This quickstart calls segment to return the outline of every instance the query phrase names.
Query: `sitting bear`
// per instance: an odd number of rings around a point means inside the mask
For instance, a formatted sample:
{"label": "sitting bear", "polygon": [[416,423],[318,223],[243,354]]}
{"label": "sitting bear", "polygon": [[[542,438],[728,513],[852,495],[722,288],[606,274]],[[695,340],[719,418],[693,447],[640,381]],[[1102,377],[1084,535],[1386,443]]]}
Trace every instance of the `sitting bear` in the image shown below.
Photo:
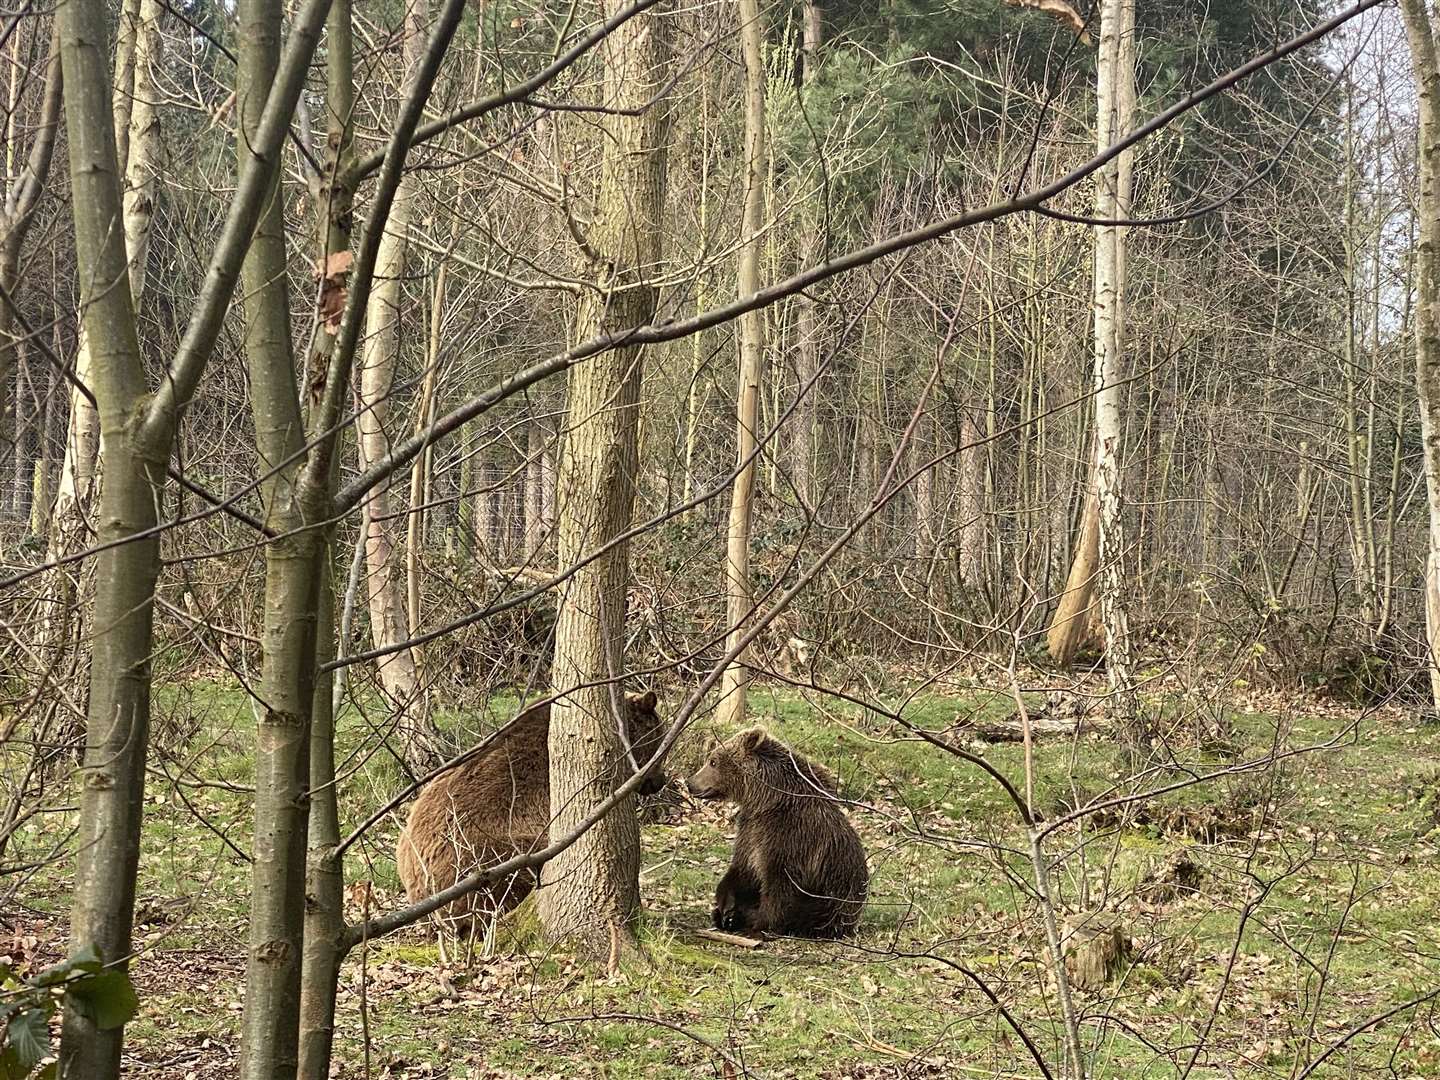
{"label": "sitting bear", "polygon": [[690,793],[704,799],[726,799],[738,805],[736,843],[730,867],[717,887],[713,919],[716,928],[816,937],[839,937],[854,931],[867,894],[868,876],[864,847],[837,799],[838,783],[827,769],[803,757],[758,726],[740,733],[714,751],[702,768],[685,782]]}
{"label": "sitting bear", "polygon": [[[550,811],[548,737],[551,704],[545,701],[522,712],[501,736],[477,754],[426,784],[415,803],[397,844],[397,869],[411,903],[447,888],[474,871],[546,845]],[[450,903],[435,915],[442,926],[461,934],[474,930],[477,915],[483,923],[514,908],[535,887],[536,873],[528,868],[478,889]],[[656,694],[649,692],[642,695],[625,694],[625,726],[635,767],[650,759],[665,734],[656,711]],[[638,788],[641,795],[657,793],[667,782],[662,767],[657,763]]]}

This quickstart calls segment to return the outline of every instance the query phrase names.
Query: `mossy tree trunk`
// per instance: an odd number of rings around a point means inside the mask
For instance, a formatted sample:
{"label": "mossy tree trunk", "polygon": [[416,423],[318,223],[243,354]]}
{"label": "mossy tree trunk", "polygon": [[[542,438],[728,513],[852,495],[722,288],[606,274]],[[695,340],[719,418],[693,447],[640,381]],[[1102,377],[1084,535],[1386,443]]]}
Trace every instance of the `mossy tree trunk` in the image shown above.
{"label": "mossy tree trunk", "polygon": [[[667,99],[653,100],[670,75],[667,15],[658,7],[625,22],[603,43],[605,136],[598,210],[588,239],[601,292],[586,291],[577,316],[577,340],[649,323],[656,309],[661,254],[669,120]],[[560,696],[553,708],[549,735],[552,835],[567,833],[628,774],[629,757],[620,734],[622,649],[629,566],[628,546],[620,545],[576,572],[562,598],[557,619],[553,683]],[[566,439],[558,470],[558,566],[567,568],[630,527],[637,469],[637,434],[643,351],[623,346],[595,356],[569,371]],[[638,907],[639,833],[631,799],[627,799],[543,869],[538,911],[547,936],[601,950],[629,944]]]}

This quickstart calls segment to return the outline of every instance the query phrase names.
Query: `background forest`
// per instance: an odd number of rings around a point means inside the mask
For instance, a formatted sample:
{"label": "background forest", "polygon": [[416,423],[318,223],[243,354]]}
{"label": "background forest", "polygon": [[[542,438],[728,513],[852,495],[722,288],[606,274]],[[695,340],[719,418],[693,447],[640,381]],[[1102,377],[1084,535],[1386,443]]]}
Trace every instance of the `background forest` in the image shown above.
{"label": "background forest", "polygon": [[[0,1075],[231,1077],[1431,1076],[1440,1073],[1440,756],[1432,748],[1440,674],[1440,464],[1436,252],[1439,84],[1428,5],[1176,0],[701,3],[462,0],[73,0],[51,7],[0,12],[0,1021]],[[659,691],[672,779],[752,719],[829,766],[870,856],[871,902],[853,940],[739,946],[701,937],[734,822],[672,785],[638,800],[610,704],[619,685]],[[425,919],[450,896],[413,903],[396,878],[395,841],[414,792],[531,702],[552,699],[550,845],[526,857],[547,887],[487,934],[442,953]]]}

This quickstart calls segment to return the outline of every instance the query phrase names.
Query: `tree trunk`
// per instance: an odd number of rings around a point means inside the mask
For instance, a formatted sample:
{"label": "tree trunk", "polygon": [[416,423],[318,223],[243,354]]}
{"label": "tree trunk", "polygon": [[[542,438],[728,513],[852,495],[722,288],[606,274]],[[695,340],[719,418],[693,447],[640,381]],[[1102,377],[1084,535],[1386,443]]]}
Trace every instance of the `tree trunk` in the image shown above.
{"label": "tree trunk", "polygon": [[[433,448],[428,448],[415,458],[411,468],[410,501],[411,512],[408,519],[406,545],[406,582],[407,626],[418,627],[421,616],[421,558],[425,541],[433,454]],[[449,261],[442,261],[436,273],[432,293],[431,315],[426,349],[425,372],[415,415],[414,432],[418,435],[428,427],[434,418],[436,389],[439,376],[443,319]],[[424,658],[420,648],[411,649],[418,678],[423,678]]]}
{"label": "tree trunk", "polygon": [[[150,718],[150,667],[154,588],[159,572],[159,543],[155,534],[123,544],[125,538],[151,529],[157,522],[157,494],[162,488],[168,447],[147,447],[135,418],[147,395],[130,289],[126,287],[127,259],[123,234],[113,224],[122,219],[121,190],[112,119],[105,7],[101,0],[74,0],[58,9],[76,253],[81,275],[82,314],[91,340],[91,372],[108,469],[101,490],[98,539],[109,545],[96,556],[97,579],[85,755],[70,932],[71,956],[91,950],[123,972],[129,962]],[[92,1016],[67,999],[62,1032],[60,1075],[68,1080],[106,1080],[119,1074],[123,1027],[101,1030]]]}
{"label": "tree trunk", "polygon": [[[376,260],[375,283],[366,314],[365,335],[360,370],[359,459],[362,472],[386,456],[392,446],[386,427],[390,411],[389,401],[399,356],[401,312],[409,225],[415,193],[415,181],[408,173],[400,180]],[[370,522],[367,540],[367,596],[374,647],[387,648],[407,640],[410,635],[394,540],[397,530],[391,515],[391,483],[387,478],[369,494]],[[411,650],[404,648],[377,659],[378,674],[397,721],[396,728],[404,760],[412,771],[423,772],[430,760],[430,746],[415,658]],[[409,82],[425,48],[426,0],[407,0],[404,39],[405,85]]]}
{"label": "tree trunk", "polygon": [[[750,574],[750,540],[756,471],[757,418],[764,351],[764,314],[758,310],[745,313],[739,319],[739,363],[737,397],[737,471],[732,490],[726,558],[727,610],[727,651],[739,642],[754,603]],[[760,289],[761,238],[764,226],[766,164],[765,69],[763,55],[764,30],[757,0],[739,0],[741,50],[745,69],[745,187],[741,242],[738,254],[737,290],[741,299]],[[737,728],[745,719],[746,691],[751,675],[743,652],[723,671],[718,716],[723,729]]]}
{"label": "tree trunk", "polygon": [[[1099,597],[1104,628],[1108,680],[1122,716],[1134,713],[1124,560],[1123,428],[1126,255],[1126,228],[1118,225],[1098,225],[1096,231],[1095,286],[1095,341],[1096,491],[1099,514]],[[1132,127],[1135,102],[1134,18],[1135,0],[1106,0],[1101,19],[1101,82],[1097,143],[1103,148],[1123,137]],[[1131,211],[1133,152],[1127,150],[1097,175],[1097,218],[1127,218]]]}
{"label": "tree trunk", "polygon": [[500,565],[501,558],[500,547],[502,515],[500,470],[493,460],[483,460],[479,469],[479,487],[476,503],[475,530],[475,547],[485,565],[495,567]]}
{"label": "tree trunk", "polygon": [[979,590],[983,583],[986,542],[985,491],[986,447],[980,444],[984,434],[979,422],[967,411],[962,420],[959,435],[961,449],[958,455],[957,544],[956,554],[958,578],[967,590]]}
{"label": "tree trunk", "polygon": [[[24,243],[49,172],[57,137],[62,100],[61,62],[58,35],[52,31],[38,120],[25,167],[9,186],[0,219],[0,284],[9,298],[16,299],[20,286],[19,264]],[[14,471],[24,480],[25,465],[18,450],[17,420],[21,381],[15,374],[19,343],[14,334],[15,313],[7,302],[0,298],[0,477],[11,472],[10,454],[15,454]],[[12,155],[18,150],[12,130],[7,146]],[[15,48],[19,47],[21,32],[15,32]],[[13,70],[17,76],[22,66],[17,63]],[[11,121],[13,126],[15,110],[12,102]],[[15,393],[8,391],[13,378]]]}
{"label": "tree trunk", "polygon": [[[128,151],[116,157],[125,180],[121,220],[125,240],[132,309],[138,309],[145,281],[156,174],[154,163],[158,134],[153,71],[160,58],[160,25],[163,9],[158,0],[127,0],[117,44],[116,71],[120,81],[110,120],[117,146]],[[48,557],[53,560],[79,552],[92,537],[91,506],[100,463],[101,425],[95,408],[83,393],[71,386],[66,447],[52,520]],[[58,648],[71,634],[88,590],[82,563],[61,570],[57,595],[52,597],[46,637]],[[80,383],[91,388],[94,374],[88,318],[82,322],[75,373]]]}
{"label": "tree trunk", "polygon": [[1366,634],[1373,635],[1377,623],[1373,520],[1368,506],[1371,483],[1369,445],[1371,432],[1361,430],[1359,415],[1360,381],[1364,376],[1357,352],[1357,280],[1360,260],[1361,239],[1355,217],[1355,187],[1356,153],[1354,134],[1354,93],[1347,95],[1344,147],[1345,158],[1343,251],[1344,257],[1342,276],[1345,294],[1345,322],[1342,345],[1342,375],[1344,383],[1343,422],[1346,444],[1351,570]]}
{"label": "tree trunk", "polygon": [[528,563],[534,561],[544,544],[546,533],[543,517],[544,455],[547,441],[545,432],[539,420],[533,417],[526,422],[526,464],[524,472],[525,506],[525,540],[524,561]]}
{"label": "tree trunk", "polygon": [[[650,281],[661,259],[669,115],[662,89],[669,74],[668,16],[658,7],[628,20],[602,43],[604,104],[615,111],[601,122],[606,134],[597,214],[589,240],[600,261],[590,269],[600,279],[607,302],[587,290],[576,318],[578,340],[647,323],[654,316],[658,288]],[[578,571],[564,592],[558,615],[553,673],[557,699],[550,722],[551,835],[564,835],[614,789],[627,773],[629,758],[616,723],[624,702],[618,681],[622,668],[623,628],[629,572],[629,548],[622,544]],[[638,408],[643,350],[624,346],[596,356],[569,370],[566,446],[559,465],[558,566],[568,567],[630,526],[635,488]],[[541,923],[551,940],[572,939],[599,953],[631,942],[638,906],[639,832],[632,799],[625,799],[587,833],[542,869],[538,898]]]}
{"label": "tree trunk", "polygon": [[[305,441],[291,336],[283,209],[277,176],[243,265],[242,288],[245,299],[245,348],[256,434],[265,523],[280,537],[266,546],[265,620],[262,635],[261,714],[257,723],[255,814],[249,932],[240,1073],[247,1080],[293,1076],[298,1058],[298,1016],[305,907],[304,871],[307,847],[310,719],[312,706],[320,544],[318,530],[308,528],[300,481]],[[280,0],[242,0],[239,8],[242,54],[236,91],[245,139],[253,139],[278,67],[282,11]]]}
{"label": "tree trunk", "polygon": [[1075,551],[1067,577],[1066,584],[1047,632],[1047,647],[1052,659],[1061,666],[1069,666],[1082,648],[1093,641],[1091,612],[1099,558],[1099,523],[1098,502],[1093,485],[1087,485]]}
{"label": "tree trunk", "polygon": [[[329,1080],[340,964],[344,954],[343,875],[335,769],[334,725],[346,669],[320,675],[314,680],[309,758],[309,813],[307,830],[306,889],[301,976],[297,1080]],[[327,174],[334,177],[347,175],[351,160],[352,120],[354,101],[352,6],[349,0],[333,0],[327,19]],[[319,609],[315,634],[315,657],[317,669],[337,654],[331,544],[320,553]],[[349,248],[351,190],[342,183],[328,195],[320,246],[325,259]],[[322,332],[309,360],[313,370],[322,370],[333,336]],[[347,579],[347,604],[341,616],[340,644],[348,643],[348,620],[354,594]],[[351,569],[357,584],[363,558],[364,538],[362,534]]]}
{"label": "tree trunk", "polygon": [[[297,1080],[329,1080],[339,968],[344,953],[343,868],[337,849],[341,839],[335,773],[333,676],[329,673],[315,679],[311,710],[308,845],[300,1000],[299,1063],[296,1073]],[[335,658],[334,594],[329,546],[322,565],[316,628],[316,665],[321,666]]]}
{"label": "tree trunk", "polygon": [[132,97],[128,118],[128,154],[125,159],[124,226],[132,296],[137,310],[144,290],[153,220],[159,123],[155,102],[157,94],[153,72],[161,61],[161,20],[165,11],[160,0],[140,0],[133,52],[134,73]]}
{"label": "tree trunk", "polygon": [[1418,91],[1420,190],[1419,209],[1420,237],[1415,265],[1415,289],[1416,381],[1424,449],[1423,463],[1428,500],[1428,547],[1425,564],[1425,614],[1433,708],[1440,712],[1440,277],[1437,273],[1437,246],[1440,242],[1440,66],[1437,62],[1436,38],[1424,0],[1400,0]]}
{"label": "tree trunk", "polygon": [[[808,513],[815,505],[820,386],[818,382],[820,338],[816,303],[804,290],[793,298],[796,324],[795,361],[797,392],[806,394],[798,403],[791,421],[793,433],[790,440],[790,470],[798,500]],[[803,11],[801,72],[802,89],[812,83],[818,71],[818,52],[823,42],[823,6],[816,0],[805,0]],[[802,265],[809,265],[818,251],[819,214],[814,204],[819,195],[802,197],[798,232],[803,238],[799,257]]]}
{"label": "tree trunk", "polygon": [[[1093,593],[1098,589],[1106,639],[1107,668],[1113,689],[1124,691],[1130,686],[1129,633],[1124,603],[1122,437],[1125,258],[1126,228],[1115,225],[1095,225],[1094,322],[1095,360],[1094,374],[1096,431],[1094,468],[1082,518],[1079,541],[1066,585],[1046,637],[1053,660],[1064,665],[1070,663],[1087,635]],[[1130,130],[1135,103],[1134,70],[1134,0],[1105,0],[1101,13],[1097,100],[1097,146],[1103,150]],[[1096,218],[1111,220],[1128,216],[1131,205],[1133,151],[1126,150],[1097,173]]]}

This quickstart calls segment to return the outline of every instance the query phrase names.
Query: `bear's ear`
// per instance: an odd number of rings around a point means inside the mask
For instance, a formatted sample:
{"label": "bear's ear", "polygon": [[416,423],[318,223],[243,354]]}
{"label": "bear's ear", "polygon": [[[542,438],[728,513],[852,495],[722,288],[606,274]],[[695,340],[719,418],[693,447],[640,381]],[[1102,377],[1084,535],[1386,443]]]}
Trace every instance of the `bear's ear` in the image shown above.
{"label": "bear's ear", "polygon": [[755,726],[743,732],[740,737],[740,745],[743,751],[751,753],[758,752],[769,740],[768,732],[763,727]]}
{"label": "bear's ear", "polygon": [[650,712],[654,712],[656,708],[658,699],[654,690],[649,690],[633,698],[634,703],[641,711]]}

